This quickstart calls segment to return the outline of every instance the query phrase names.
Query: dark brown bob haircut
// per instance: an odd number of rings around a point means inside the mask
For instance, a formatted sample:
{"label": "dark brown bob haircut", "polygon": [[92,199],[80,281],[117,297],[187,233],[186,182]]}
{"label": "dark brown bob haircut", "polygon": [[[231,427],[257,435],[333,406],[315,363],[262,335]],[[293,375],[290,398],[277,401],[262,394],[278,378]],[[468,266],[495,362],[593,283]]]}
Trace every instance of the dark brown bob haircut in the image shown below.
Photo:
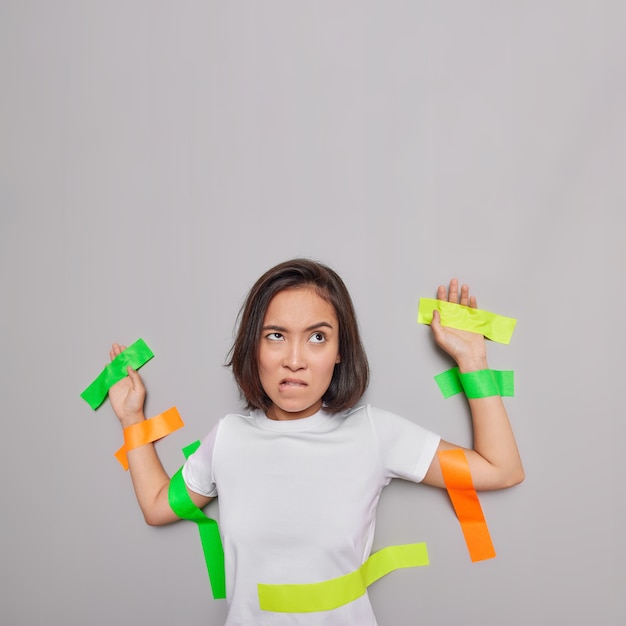
{"label": "dark brown bob haircut", "polygon": [[258,351],[264,319],[270,302],[275,295],[286,289],[312,287],[318,295],[333,306],[339,323],[339,352],[341,360],[335,367],[329,387],[322,398],[325,410],[331,413],[337,413],[352,407],[365,392],[369,381],[369,366],[359,331],[353,304],[345,284],[336,272],[325,265],[307,258],[296,258],[279,264],[265,272],[255,283],[248,294],[239,312],[236,336],[226,364],[231,368],[247,409],[260,409],[266,412],[273,403],[262,388],[258,366]]}

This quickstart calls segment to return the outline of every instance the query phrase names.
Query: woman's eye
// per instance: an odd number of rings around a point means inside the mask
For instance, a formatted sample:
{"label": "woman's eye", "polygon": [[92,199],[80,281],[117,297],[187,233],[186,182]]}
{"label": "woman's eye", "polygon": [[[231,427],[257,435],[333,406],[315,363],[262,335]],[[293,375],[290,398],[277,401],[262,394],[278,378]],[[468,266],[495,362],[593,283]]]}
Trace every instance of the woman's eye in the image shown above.
{"label": "woman's eye", "polygon": [[313,333],[310,339],[312,343],[321,343],[325,341],[325,337],[323,333],[319,332],[315,332],[317,333]]}
{"label": "woman's eye", "polygon": [[267,338],[272,341],[278,341],[282,340],[283,337],[281,333],[277,332],[272,332],[267,335]]}

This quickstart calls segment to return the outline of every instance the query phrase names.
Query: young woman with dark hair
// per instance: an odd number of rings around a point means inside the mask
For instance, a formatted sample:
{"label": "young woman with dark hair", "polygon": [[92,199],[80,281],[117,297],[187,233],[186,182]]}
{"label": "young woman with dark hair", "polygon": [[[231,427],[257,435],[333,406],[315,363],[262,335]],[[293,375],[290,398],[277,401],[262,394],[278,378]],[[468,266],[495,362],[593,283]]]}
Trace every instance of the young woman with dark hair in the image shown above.
{"label": "young woman with dark hair", "polygon": [[[183,468],[183,476],[190,498],[200,508],[219,495],[220,530],[225,554],[227,600],[230,606],[226,626],[343,625],[375,626],[376,622],[367,594],[331,610],[305,613],[266,611],[259,604],[258,585],[310,584],[338,578],[356,571],[369,556],[373,540],[376,508],[382,489],[395,477],[445,487],[437,451],[461,448],[408,420],[371,406],[358,404],[368,384],[369,371],[351,298],[341,278],[329,267],[308,259],[294,259],[275,266],[260,277],[250,291],[239,314],[237,334],[228,359],[248,412],[230,414],[221,418]],[[474,448],[464,450],[476,490],[507,488],[522,481],[525,475],[507,414],[499,395],[468,400],[474,426]],[[169,478],[150,443],[127,453],[136,496],[148,525],[163,525],[178,519],[168,502]],[[431,325],[437,345],[454,358],[461,373],[488,369],[483,335],[442,326],[436,310]],[[138,373],[129,368],[129,376],[109,389],[112,406],[124,428],[144,420],[145,388]],[[476,308],[476,298],[454,278],[448,287],[438,287],[437,298]],[[113,360],[125,347],[114,343],[110,355]]]}
{"label": "young woman with dark hair", "polygon": [[245,400],[247,409],[260,409],[267,411],[271,406],[271,401],[264,389],[259,378],[257,354],[266,311],[273,298],[280,292],[298,288],[310,288],[319,297],[331,305],[337,318],[340,360],[334,369],[331,382],[322,399],[327,412],[334,413],[348,409],[356,404],[366,390],[369,380],[369,371],[367,359],[361,340],[353,304],[348,291],[340,277],[331,269],[319,263],[306,259],[294,259],[273,267],[257,280],[240,311],[238,329],[228,365],[232,367],[233,374]]}

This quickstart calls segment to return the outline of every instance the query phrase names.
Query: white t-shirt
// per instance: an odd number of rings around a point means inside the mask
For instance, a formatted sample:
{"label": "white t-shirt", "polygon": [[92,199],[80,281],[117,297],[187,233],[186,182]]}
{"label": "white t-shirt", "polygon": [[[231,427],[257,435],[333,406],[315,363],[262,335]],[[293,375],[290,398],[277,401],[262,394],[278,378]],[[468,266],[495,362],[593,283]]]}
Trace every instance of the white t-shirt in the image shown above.
{"label": "white t-shirt", "polygon": [[367,595],[331,611],[298,614],[263,611],[259,606],[257,584],[300,584],[320,582],[348,574],[359,568],[369,556],[374,536],[375,512],[382,488],[395,477],[421,482],[430,465],[440,440],[439,436],[401,417],[368,405],[334,415],[321,411],[310,417],[285,421],[270,420],[259,410],[247,415],[230,414],[221,419],[183,468],[183,477],[190,490],[206,496],[219,496],[219,523],[225,555],[226,592],[229,611],[226,626],[337,626],[342,625],[375,626],[376,621]]}

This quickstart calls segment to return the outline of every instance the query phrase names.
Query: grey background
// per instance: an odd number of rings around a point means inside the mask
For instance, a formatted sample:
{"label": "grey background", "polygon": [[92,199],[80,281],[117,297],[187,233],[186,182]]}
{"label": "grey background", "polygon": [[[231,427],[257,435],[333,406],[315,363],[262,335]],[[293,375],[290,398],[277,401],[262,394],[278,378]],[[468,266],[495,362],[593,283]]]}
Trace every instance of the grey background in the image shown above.
{"label": "grey background", "polygon": [[0,152],[2,367],[0,622],[11,626],[62,623],[68,626],[222,624],[225,604],[212,600],[196,528],[190,523],[155,529],[143,524],[128,478],[112,456],[123,440],[108,402],[95,413],[78,396],[106,364],[110,344],[144,338],[157,355],[144,369],[150,416],[176,405],[187,425],[157,445],[169,473],[182,465],[181,447],[205,434],[221,415],[240,406],[229,372],[223,366],[241,299],[259,274],[275,263],[296,255],[312,256],[338,269],[354,296],[374,378],[365,400],[408,417],[463,445],[472,443],[467,412],[462,398],[442,399],[431,377],[449,365],[432,344],[429,328],[415,323],[418,300],[454,275],[469,283],[483,308],[519,319],[511,345],[490,344],[490,365],[516,371],[516,397],[506,400],[527,470],[526,482],[508,491],[480,495],[498,557],[472,565],[445,492],[400,482],[390,485],[380,503],[375,547],[426,540],[432,565],[390,574],[370,590],[381,626],[464,623],[471,625],[623,625],[624,511],[623,507],[624,183],[626,86],[623,2],[591,1],[179,2],[4,1],[0,3]]}

